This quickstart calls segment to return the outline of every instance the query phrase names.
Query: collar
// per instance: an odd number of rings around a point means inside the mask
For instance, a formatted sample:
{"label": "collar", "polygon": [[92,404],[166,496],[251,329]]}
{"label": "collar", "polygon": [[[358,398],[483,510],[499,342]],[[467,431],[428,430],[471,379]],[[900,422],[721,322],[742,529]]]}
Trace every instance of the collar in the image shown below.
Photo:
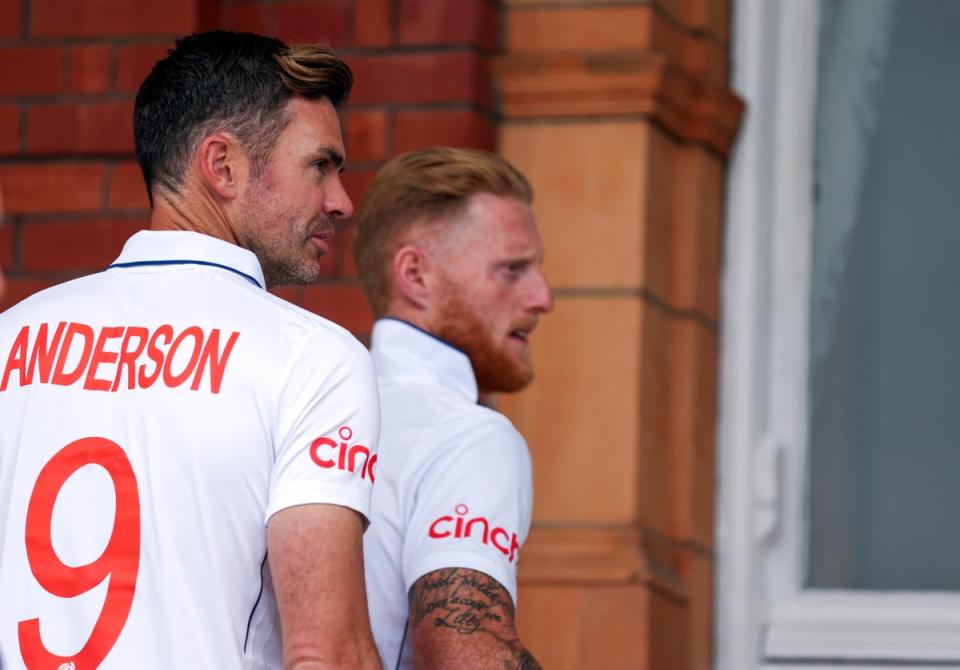
{"label": "collar", "polygon": [[419,381],[425,377],[451,389],[474,403],[478,402],[478,389],[472,366],[468,357],[464,352],[443,340],[405,321],[391,317],[384,317],[374,323],[371,339],[373,359],[379,376],[384,377],[415,376]]}
{"label": "collar", "polygon": [[120,255],[107,269],[121,267],[192,264],[216,267],[237,274],[260,288],[265,288],[265,281],[259,261],[251,251],[217,238],[192,231],[162,231],[144,230],[136,233],[127,240]]}

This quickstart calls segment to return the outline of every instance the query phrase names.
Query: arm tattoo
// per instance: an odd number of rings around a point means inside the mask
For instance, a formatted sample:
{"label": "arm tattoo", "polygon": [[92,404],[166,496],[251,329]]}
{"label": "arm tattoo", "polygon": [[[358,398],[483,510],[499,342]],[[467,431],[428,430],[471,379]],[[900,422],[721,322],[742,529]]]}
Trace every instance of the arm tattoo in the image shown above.
{"label": "arm tattoo", "polygon": [[506,619],[513,620],[514,608],[510,597],[497,581],[479,572],[467,569],[449,568],[432,572],[417,581],[411,590],[410,599],[414,627],[432,616],[434,626],[450,628],[461,634],[471,635],[479,631],[491,633],[492,624],[501,623]]}
{"label": "arm tattoo", "polygon": [[417,580],[411,589],[409,596],[412,626],[415,628],[425,623],[435,629],[449,630],[459,635],[470,636],[478,635],[493,639],[512,660],[504,662],[504,668],[512,670],[540,670],[541,666],[523,646],[517,636],[514,623],[515,609],[510,595],[498,581],[479,571],[461,568],[448,568],[431,572]]}

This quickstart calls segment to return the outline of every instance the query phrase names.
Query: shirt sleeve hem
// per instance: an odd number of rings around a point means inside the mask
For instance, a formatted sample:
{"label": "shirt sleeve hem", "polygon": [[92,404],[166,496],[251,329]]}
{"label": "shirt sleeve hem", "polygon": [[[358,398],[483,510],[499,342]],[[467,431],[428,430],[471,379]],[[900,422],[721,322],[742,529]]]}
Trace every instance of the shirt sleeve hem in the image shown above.
{"label": "shirt sleeve hem", "polygon": [[364,492],[356,487],[319,484],[313,486],[290,490],[281,495],[272,497],[267,507],[264,518],[265,526],[274,514],[284,509],[300,505],[315,504],[330,504],[345,507],[358,512],[365,518],[365,524],[369,524],[370,514],[370,491]]}

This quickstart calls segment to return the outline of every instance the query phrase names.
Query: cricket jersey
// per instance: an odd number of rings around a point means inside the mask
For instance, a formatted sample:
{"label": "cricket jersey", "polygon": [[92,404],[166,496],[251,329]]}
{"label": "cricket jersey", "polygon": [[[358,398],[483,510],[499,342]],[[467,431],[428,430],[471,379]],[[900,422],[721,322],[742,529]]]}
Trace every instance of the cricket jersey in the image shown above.
{"label": "cricket jersey", "polygon": [[371,525],[364,537],[365,575],[372,630],[385,669],[412,668],[412,645],[408,628],[408,591],[418,579],[434,570],[457,567],[480,571],[497,580],[508,591],[516,606],[516,572],[520,549],[528,533],[532,508],[531,460],[524,439],[505,416],[478,404],[478,390],[469,357],[453,346],[405,322],[383,318],[375,323],[372,336],[372,351],[381,397],[382,433],[371,512]]}
{"label": "cricket jersey", "polygon": [[142,231],[129,238],[119,258],[105,271],[41,291],[0,315],[0,666],[33,670],[282,668],[280,629],[266,551],[266,524],[275,512],[296,505],[326,502],[368,514],[380,424],[374,368],[365,347],[343,328],[267,293],[259,261],[251,252],[215,238],[191,232]]}

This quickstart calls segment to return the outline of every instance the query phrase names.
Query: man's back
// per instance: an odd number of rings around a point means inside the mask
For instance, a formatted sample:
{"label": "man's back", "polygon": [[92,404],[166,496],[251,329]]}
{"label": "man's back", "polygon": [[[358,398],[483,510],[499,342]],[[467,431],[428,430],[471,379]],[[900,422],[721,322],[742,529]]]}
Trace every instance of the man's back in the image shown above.
{"label": "man's back", "polygon": [[275,511],[296,504],[326,502],[364,510],[363,486],[369,486],[373,468],[362,452],[339,467],[317,444],[320,438],[352,445],[375,438],[376,418],[360,413],[349,426],[340,419],[351,411],[337,407],[337,390],[370,365],[363,348],[346,331],[266,293],[256,257],[240,248],[196,233],[148,233],[134,237],[115,268],[41,293],[0,316],[0,593],[0,655],[4,667],[54,667],[73,659],[78,667],[131,668],[240,668],[281,667],[280,636],[266,558],[266,521]]}

